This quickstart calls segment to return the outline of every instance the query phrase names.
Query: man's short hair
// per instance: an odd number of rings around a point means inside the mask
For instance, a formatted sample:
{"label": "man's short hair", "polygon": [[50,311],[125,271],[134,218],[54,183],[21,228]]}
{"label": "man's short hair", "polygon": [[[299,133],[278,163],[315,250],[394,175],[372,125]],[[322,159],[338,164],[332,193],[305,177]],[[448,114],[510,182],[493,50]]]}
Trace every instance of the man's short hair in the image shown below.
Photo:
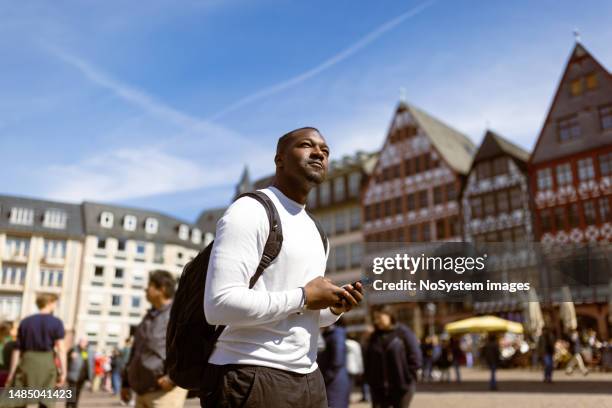
{"label": "man's short hair", "polygon": [[391,306],[387,305],[376,305],[371,308],[371,312],[372,316],[376,313],[385,314],[389,316],[392,324],[395,324],[397,321],[397,314],[393,308]]}
{"label": "man's short hair", "polygon": [[37,296],[36,300],[36,304],[38,308],[38,309],[42,309],[51,303],[55,302],[58,300],[58,296],[56,294],[46,293],[42,293]]}
{"label": "man's short hair", "polygon": [[288,143],[291,139],[293,135],[302,131],[307,130],[315,131],[320,134],[320,132],[317,128],[311,127],[300,127],[302,128],[295,129],[285,134],[279,138],[277,143],[276,154],[278,154],[284,151],[287,146]]}
{"label": "man's short hair", "polygon": [[162,290],[162,291],[167,299],[173,298],[175,293],[176,287],[176,280],[170,272],[163,270],[155,270],[150,272],[149,279],[149,284],[151,284],[156,288]]}

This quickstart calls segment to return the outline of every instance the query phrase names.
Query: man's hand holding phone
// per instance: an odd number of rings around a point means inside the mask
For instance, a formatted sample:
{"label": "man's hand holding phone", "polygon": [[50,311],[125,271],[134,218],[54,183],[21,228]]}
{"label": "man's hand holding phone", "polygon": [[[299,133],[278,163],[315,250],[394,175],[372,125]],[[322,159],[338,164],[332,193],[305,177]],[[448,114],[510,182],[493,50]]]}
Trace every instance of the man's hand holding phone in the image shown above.
{"label": "man's hand holding phone", "polygon": [[306,308],[313,310],[323,309],[330,307],[333,313],[338,314],[349,311],[363,300],[363,286],[360,281],[341,287],[334,285],[330,279],[319,277],[312,280],[304,287],[305,299]]}

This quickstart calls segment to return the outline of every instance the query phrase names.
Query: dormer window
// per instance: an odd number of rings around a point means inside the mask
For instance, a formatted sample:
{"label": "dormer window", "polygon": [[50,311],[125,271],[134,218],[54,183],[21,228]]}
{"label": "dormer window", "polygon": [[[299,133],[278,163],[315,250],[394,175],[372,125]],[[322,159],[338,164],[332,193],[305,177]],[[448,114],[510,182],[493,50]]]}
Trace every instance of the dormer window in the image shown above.
{"label": "dormer window", "polygon": [[191,237],[192,243],[196,244],[200,244],[202,241],[202,233],[199,229],[195,228],[192,230]]}
{"label": "dormer window", "polygon": [[130,215],[125,215],[123,221],[123,226],[125,230],[130,231],[135,231],[136,229],[137,224],[137,220],[136,216]]}
{"label": "dormer window", "polygon": [[101,213],[100,218],[100,225],[104,228],[112,228],[113,226],[114,219],[114,215],[109,212],[105,211]]}
{"label": "dormer window", "polygon": [[181,224],[178,229],[178,235],[179,239],[184,240],[188,240],[189,238],[189,226],[185,225],[186,224]]}
{"label": "dormer window", "polygon": [[66,229],[67,216],[66,212],[62,210],[56,209],[50,209],[45,211],[43,219],[43,226],[49,228],[62,229]]}
{"label": "dormer window", "polygon": [[156,234],[158,231],[158,220],[154,218],[146,218],[145,223],[145,232],[149,234]]}
{"label": "dormer window", "polygon": [[32,209],[26,208],[12,207],[10,215],[10,221],[12,224],[27,225],[33,225],[34,212]]}

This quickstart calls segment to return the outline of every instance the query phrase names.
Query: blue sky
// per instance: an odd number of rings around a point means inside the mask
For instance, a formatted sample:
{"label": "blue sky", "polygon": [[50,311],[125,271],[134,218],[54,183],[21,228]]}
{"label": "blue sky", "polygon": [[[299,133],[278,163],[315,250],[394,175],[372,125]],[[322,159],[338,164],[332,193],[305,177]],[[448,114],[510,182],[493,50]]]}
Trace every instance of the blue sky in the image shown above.
{"label": "blue sky", "polygon": [[574,41],[572,31],[578,27],[584,45],[609,69],[612,65],[612,1],[478,1],[474,0],[400,1],[251,1],[243,0],[179,1],[44,1],[14,2],[0,0],[0,148],[4,173],[0,193],[78,202],[87,199],[159,210],[192,221],[204,209],[228,204],[245,163],[255,178],[272,172],[275,140],[288,130],[309,124],[320,128],[332,147],[332,157],[380,148],[403,86],[408,100],[467,134],[478,144],[487,126],[531,150]]}

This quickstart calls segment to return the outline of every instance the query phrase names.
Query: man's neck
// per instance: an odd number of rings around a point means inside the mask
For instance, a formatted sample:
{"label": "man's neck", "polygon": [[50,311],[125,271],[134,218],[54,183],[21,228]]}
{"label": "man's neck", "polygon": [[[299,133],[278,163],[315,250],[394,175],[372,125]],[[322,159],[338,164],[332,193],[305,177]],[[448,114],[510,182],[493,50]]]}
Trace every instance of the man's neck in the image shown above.
{"label": "man's neck", "polygon": [[281,191],[283,194],[292,200],[303,205],[306,204],[307,199],[309,191],[308,189],[304,190],[294,187],[284,180],[280,179],[276,177],[272,185],[274,187]]}
{"label": "man's neck", "polygon": [[167,305],[171,303],[172,299],[160,299],[162,300],[152,302],[152,305],[155,309],[160,310],[164,308]]}

